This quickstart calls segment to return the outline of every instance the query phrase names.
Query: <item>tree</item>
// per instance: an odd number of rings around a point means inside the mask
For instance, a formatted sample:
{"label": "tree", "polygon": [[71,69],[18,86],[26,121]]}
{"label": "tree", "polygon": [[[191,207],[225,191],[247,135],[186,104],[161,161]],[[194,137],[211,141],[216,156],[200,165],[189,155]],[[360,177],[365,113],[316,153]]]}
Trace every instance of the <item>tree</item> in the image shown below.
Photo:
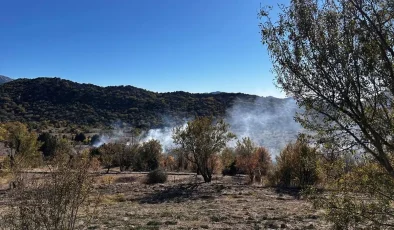
{"label": "tree", "polygon": [[3,134],[3,138],[6,146],[10,149],[8,156],[11,170],[20,169],[26,167],[36,166],[42,161],[41,153],[39,152],[40,144],[37,140],[37,135],[34,133],[29,131],[25,125],[19,122],[9,122],[2,125]]}
{"label": "tree", "polygon": [[259,179],[261,184],[264,176],[267,177],[270,173],[272,170],[272,161],[271,156],[267,149],[263,147],[258,147],[255,152],[258,162],[258,166],[256,172],[257,179]]}
{"label": "tree", "polygon": [[[394,179],[393,155],[394,151],[394,120],[392,103],[394,96],[394,13],[393,1],[375,0],[337,0],[333,1],[317,0],[292,0],[289,6],[282,6],[277,22],[273,22],[267,10],[263,9],[260,14],[263,19],[261,26],[262,42],[267,46],[273,63],[278,85],[285,91],[288,96],[292,96],[303,109],[296,119],[313,134],[321,148],[331,148],[331,153],[340,155],[353,154],[366,158],[381,167],[385,175]],[[371,213],[363,219],[368,220],[374,214],[384,215],[388,218],[393,215],[389,208],[383,212],[370,203],[346,197],[349,206],[364,208],[364,212],[355,213],[340,206],[328,205],[329,210],[340,209],[357,217],[366,213]],[[392,197],[388,189],[379,191],[387,197]],[[375,193],[368,193],[377,200],[382,198]],[[384,199],[387,205],[394,200]],[[383,172],[379,169],[375,172],[378,176]],[[386,225],[385,221],[380,221],[381,226]],[[365,189],[359,192],[369,192]],[[337,189],[344,189],[338,185]],[[346,179],[346,173],[342,179]]]}
{"label": "tree", "polygon": [[240,170],[249,175],[251,184],[253,183],[256,177],[261,180],[263,176],[267,176],[272,164],[272,161],[269,152],[263,147],[257,147],[248,136],[239,141],[237,142],[237,146],[235,152],[237,156],[236,165]]}
{"label": "tree", "polygon": [[99,148],[100,154],[100,155],[99,159],[102,165],[107,169],[107,173],[109,173],[109,170],[116,165],[118,156],[120,155],[123,150],[121,145],[117,143],[108,143],[103,145]]}
{"label": "tree", "polygon": [[293,0],[289,7],[283,7],[277,22],[272,22],[266,9],[261,11],[261,16],[265,19],[261,25],[262,41],[267,46],[273,63],[278,85],[290,96],[294,97],[305,111],[296,118],[305,128],[317,132],[322,142],[329,142],[341,152],[350,151],[356,151],[369,154],[394,178],[394,169],[391,161],[394,145],[392,138],[394,134],[394,120],[392,102],[394,95],[394,26],[393,5],[391,1],[373,0],[339,0],[335,1],[315,0]]}
{"label": "tree", "polygon": [[222,174],[225,175],[229,175],[233,176],[237,174],[238,170],[236,166],[236,154],[234,149],[232,148],[227,147],[223,149],[220,156],[221,160],[221,165],[222,163],[223,169]]}
{"label": "tree", "polygon": [[84,142],[86,139],[86,137],[84,133],[80,133],[76,135],[74,139],[75,141],[80,142]]}
{"label": "tree", "polygon": [[235,150],[237,157],[236,166],[239,168],[250,177],[250,182],[252,183],[254,182],[256,170],[258,166],[258,158],[256,154],[255,153],[257,149],[257,147],[248,136],[237,142],[237,146]]}
{"label": "tree", "polygon": [[54,155],[56,151],[57,141],[57,139],[50,134],[46,132],[41,134],[38,137],[38,142],[39,140],[42,144],[39,150],[43,153],[44,157],[50,157]]}
{"label": "tree", "polygon": [[151,141],[144,142],[140,148],[137,155],[137,159],[135,159],[135,164],[134,168],[135,170],[144,171],[151,171],[157,169],[159,166],[162,153],[162,147],[159,141],[157,140],[149,140]]}
{"label": "tree", "polygon": [[185,152],[185,157],[194,164],[196,165],[197,169],[203,177],[205,182],[211,182],[213,172],[217,163],[216,154],[220,153],[223,148],[225,147],[227,142],[236,136],[228,131],[229,126],[222,120],[215,122],[212,117],[198,117],[194,120],[188,122],[186,126],[175,127],[173,137],[174,143],[179,145],[181,150]]}
{"label": "tree", "polygon": [[281,151],[280,155],[276,157],[277,169],[277,177],[280,185],[288,187],[289,186],[305,187],[309,185],[315,185],[319,180],[319,169],[318,171],[319,156],[317,152],[317,149],[309,146],[306,139],[304,135],[300,135],[295,143],[290,143]]}

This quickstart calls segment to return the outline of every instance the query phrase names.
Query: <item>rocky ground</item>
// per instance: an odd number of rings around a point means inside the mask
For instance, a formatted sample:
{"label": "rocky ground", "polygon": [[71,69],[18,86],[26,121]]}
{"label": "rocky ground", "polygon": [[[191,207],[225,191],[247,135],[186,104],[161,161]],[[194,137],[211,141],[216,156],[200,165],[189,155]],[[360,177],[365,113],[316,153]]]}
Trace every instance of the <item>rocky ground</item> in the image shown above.
{"label": "rocky ground", "polygon": [[[99,194],[99,200],[95,213],[92,218],[83,217],[78,221],[78,225],[87,229],[328,229],[328,224],[323,221],[322,211],[314,210],[307,201],[298,199],[296,195],[288,191],[278,191],[273,188],[264,188],[260,186],[243,184],[243,178],[237,177],[216,177],[213,183],[207,184],[201,183],[201,179],[191,175],[177,176],[169,176],[169,182],[164,184],[148,185],[142,183],[145,175],[130,174],[128,175],[107,175],[99,177],[95,186]],[[0,203],[0,207],[5,203]]]}

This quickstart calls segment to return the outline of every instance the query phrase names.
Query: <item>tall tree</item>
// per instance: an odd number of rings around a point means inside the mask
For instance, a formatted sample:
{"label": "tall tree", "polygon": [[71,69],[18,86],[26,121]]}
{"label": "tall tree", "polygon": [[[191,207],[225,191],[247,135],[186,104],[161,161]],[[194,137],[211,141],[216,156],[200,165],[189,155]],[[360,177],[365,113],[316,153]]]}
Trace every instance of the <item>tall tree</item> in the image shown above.
{"label": "tall tree", "polygon": [[188,122],[186,126],[175,127],[173,136],[174,142],[179,145],[181,150],[185,152],[187,159],[196,165],[198,170],[203,177],[205,182],[211,182],[213,173],[217,162],[216,158],[216,154],[220,153],[223,148],[225,147],[227,142],[236,136],[228,131],[229,125],[222,120],[215,122],[212,117],[198,117],[194,120]]}
{"label": "tall tree", "polygon": [[[394,162],[394,120],[393,111],[394,87],[394,2],[389,0],[292,0],[289,6],[282,6],[276,22],[272,20],[267,10],[261,10],[262,21],[261,26],[262,42],[267,46],[273,63],[278,85],[305,110],[297,116],[297,120],[306,128],[311,130],[323,150],[329,148],[330,159],[336,156],[344,156],[350,153],[363,154],[368,162],[374,166],[362,172],[363,176],[358,176],[356,180],[350,180],[348,175],[343,176],[335,189],[342,192],[339,197],[334,195],[331,200],[321,196],[318,200],[326,202],[327,212],[337,229],[360,228],[359,224],[377,229],[394,227],[388,220],[393,217],[392,204],[393,200]],[[356,192],[368,193],[373,199],[360,201],[352,196]],[[355,186],[361,177],[365,183],[361,186]]]}
{"label": "tall tree", "polygon": [[348,151],[365,153],[374,158],[394,179],[394,168],[391,159],[394,152],[394,120],[392,104],[394,96],[394,12],[394,5],[392,1],[376,0],[337,0],[333,1],[319,0],[292,0],[289,6],[283,6],[276,22],[272,21],[267,10],[261,10],[262,21],[261,26],[262,41],[268,48],[273,63],[278,85],[290,96],[294,97],[299,105],[306,109],[296,118],[304,127],[319,134],[322,143],[328,142],[341,153]]}

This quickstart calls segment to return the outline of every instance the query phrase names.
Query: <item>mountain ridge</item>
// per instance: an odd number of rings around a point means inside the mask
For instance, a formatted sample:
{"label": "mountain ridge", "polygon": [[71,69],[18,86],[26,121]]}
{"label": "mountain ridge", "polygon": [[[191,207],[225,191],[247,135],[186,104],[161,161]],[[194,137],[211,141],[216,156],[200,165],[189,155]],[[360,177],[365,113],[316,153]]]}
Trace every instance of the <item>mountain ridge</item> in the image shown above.
{"label": "mountain ridge", "polygon": [[0,84],[3,84],[11,81],[14,80],[6,76],[2,75],[0,75]]}
{"label": "mountain ridge", "polygon": [[0,121],[44,122],[65,121],[70,123],[96,125],[100,124],[107,125],[117,121],[125,122],[135,127],[146,128],[162,127],[166,124],[165,117],[169,117],[176,122],[195,116],[209,116],[222,117],[226,115],[226,110],[232,106],[236,100],[242,99],[246,103],[253,103],[258,97],[273,103],[280,103],[288,99],[268,98],[240,93],[222,93],[218,94],[204,93],[191,93],[180,91],[161,93],[157,93],[132,86],[100,86],[84,83],[78,83],[68,80],[57,78],[36,78],[34,79],[17,79],[0,86]]}

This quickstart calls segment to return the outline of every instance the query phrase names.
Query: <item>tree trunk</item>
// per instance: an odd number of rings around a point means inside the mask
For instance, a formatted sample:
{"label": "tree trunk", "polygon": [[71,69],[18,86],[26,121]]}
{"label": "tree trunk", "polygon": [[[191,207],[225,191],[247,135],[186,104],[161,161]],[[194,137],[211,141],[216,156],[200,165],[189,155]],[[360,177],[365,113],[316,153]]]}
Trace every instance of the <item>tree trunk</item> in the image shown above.
{"label": "tree trunk", "polygon": [[212,180],[212,175],[206,174],[205,173],[203,174],[202,175],[204,179],[205,184],[206,183],[210,183]]}

